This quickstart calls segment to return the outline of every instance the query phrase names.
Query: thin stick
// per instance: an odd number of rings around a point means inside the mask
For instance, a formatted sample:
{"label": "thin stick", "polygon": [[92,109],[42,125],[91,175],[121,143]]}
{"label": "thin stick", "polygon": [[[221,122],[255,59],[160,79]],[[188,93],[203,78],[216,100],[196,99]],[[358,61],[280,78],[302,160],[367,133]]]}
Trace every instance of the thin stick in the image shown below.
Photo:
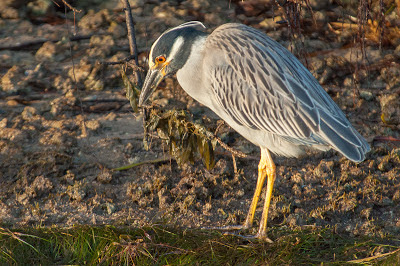
{"label": "thin stick", "polygon": [[349,263],[355,263],[359,264],[368,262],[372,260],[374,260],[388,256],[392,255],[400,251],[400,249],[398,249],[391,252],[386,253],[362,259],[347,261]]}
{"label": "thin stick", "polygon": [[212,137],[224,148],[224,149],[228,151],[234,156],[236,156],[242,158],[246,158],[247,156],[246,154],[238,150],[233,149],[235,148],[230,147],[222,141],[219,137],[215,136]]}
{"label": "thin stick", "polygon": [[[136,66],[138,66],[138,59],[137,46],[136,42],[134,26],[132,13],[131,12],[131,8],[128,0],[123,0],[124,8],[126,19],[126,23],[127,27],[129,44],[130,48],[130,54],[134,56],[134,61]],[[137,84],[137,85],[140,89],[142,86],[142,81],[141,76],[137,68],[134,72]]]}
{"label": "thin stick", "polygon": [[170,162],[168,161],[175,159],[171,157],[168,158],[161,158],[152,160],[144,161],[136,163],[131,164],[124,166],[112,169],[114,171],[120,171],[127,170],[131,168],[132,168],[145,164],[152,164],[164,162]]}
{"label": "thin stick", "polygon": [[75,13],[76,12],[77,13],[79,13],[83,10],[79,10],[73,7],[67,2],[64,0],[62,0],[63,3]]}
{"label": "thin stick", "polygon": [[234,173],[236,176],[238,172],[237,169],[236,161],[235,156],[236,155],[232,154],[232,158],[234,171]]}

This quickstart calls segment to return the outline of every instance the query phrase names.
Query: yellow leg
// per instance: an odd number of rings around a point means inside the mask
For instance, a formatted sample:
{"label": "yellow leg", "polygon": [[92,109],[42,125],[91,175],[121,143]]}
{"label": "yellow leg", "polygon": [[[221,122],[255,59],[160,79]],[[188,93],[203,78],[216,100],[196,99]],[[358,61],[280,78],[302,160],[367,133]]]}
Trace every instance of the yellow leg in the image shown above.
{"label": "yellow leg", "polygon": [[[247,229],[251,227],[253,222],[255,212],[260,196],[265,179],[268,175],[267,189],[265,201],[262,216],[258,233],[255,237],[272,243],[272,241],[267,237],[266,233],[268,213],[270,202],[272,195],[273,185],[275,180],[276,172],[276,168],[271,156],[269,152],[266,148],[261,148],[261,157],[258,168],[258,178],[255,193],[254,193],[251,205],[249,209],[247,217],[243,225],[238,225],[228,226],[213,228],[211,229],[230,230],[234,230]],[[204,229],[210,229],[209,227]]]}
{"label": "yellow leg", "polygon": [[270,156],[268,150],[261,148],[261,158],[258,167],[258,176],[256,188],[255,192],[253,196],[252,202],[249,209],[247,217],[243,225],[243,228],[246,229],[250,228],[252,225],[257,204],[259,200],[263,185],[264,184],[267,173],[265,166],[266,156]]}
{"label": "yellow leg", "polygon": [[259,163],[263,165],[268,177],[267,184],[267,189],[263,211],[261,220],[259,230],[256,236],[258,238],[266,240],[270,242],[272,242],[267,236],[266,232],[267,224],[268,213],[271,199],[272,195],[273,187],[276,176],[276,167],[268,150],[266,149],[261,149],[262,155],[265,153],[265,159],[263,162],[263,156],[261,156],[261,161]]}

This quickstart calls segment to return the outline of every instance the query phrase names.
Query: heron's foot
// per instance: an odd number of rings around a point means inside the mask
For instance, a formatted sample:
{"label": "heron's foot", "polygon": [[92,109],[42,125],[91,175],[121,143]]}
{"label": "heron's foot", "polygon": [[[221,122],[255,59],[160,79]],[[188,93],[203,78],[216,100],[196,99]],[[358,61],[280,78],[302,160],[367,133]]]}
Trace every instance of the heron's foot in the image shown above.
{"label": "heron's foot", "polygon": [[246,224],[236,225],[221,226],[213,227],[202,227],[202,229],[209,230],[218,230],[225,231],[242,230],[246,230],[250,228],[251,226],[245,223]]}
{"label": "heron's foot", "polygon": [[222,233],[225,235],[229,235],[238,237],[246,240],[253,241],[261,241],[266,242],[271,244],[274,243],[272,240],[265,235],[266,236],[262,235],[262,236],[257,234],[255,235],[241,235],[237,233],[231,232],[226,232]]}
{"label": "heron's foot", "polygon": [[267,233],[261,233],[263,234],[257,233],[254,237],[259,240],[262,241],[266,242],[271,244],[274,243],[266,234]]}
{"label": "heron's foot", "polygon": [[[251,226],[244,224],[242,225],[233,225],[214,227],[203,227],[200,229],[209,230],[217,230],[226,231],[222,233],[224,234],[222,235],[230,235],[242,238],[250,241],[255,240],[267,242],[272,244],[274,242],[269,238],[267,237],[266,233],[258,233],[255,235],[242,235],[239,233],[243,230],[248,230]],[[230,232],[232,231],[238,231],[236,232]]]}
{"label": "heron's foot", "polygon": [[211,230],[231,231],[236,230],[245,230],[250,228],[243,225],[229,225],[227,226],[223,226],[207,227],[203,227],[200,229]]}

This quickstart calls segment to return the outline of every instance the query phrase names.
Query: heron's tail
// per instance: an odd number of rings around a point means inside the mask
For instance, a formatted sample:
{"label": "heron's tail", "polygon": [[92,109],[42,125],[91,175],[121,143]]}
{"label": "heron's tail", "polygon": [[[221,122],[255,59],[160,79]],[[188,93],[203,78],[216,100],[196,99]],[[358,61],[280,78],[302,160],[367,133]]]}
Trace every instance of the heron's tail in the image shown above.
{"label": "heron's tail", "polygon": [[320,132],[318,133],[319,137],[325,141],[335,149],[341,153],[346,157],[351,160],[355,162],[362,162],[365,158],[365,154],[370,151],[370,147],[364,137],[362,137],[350,123],[349,121],[341,119],[343,121],[340,121],[331,115],[321,111],[320,124]]}

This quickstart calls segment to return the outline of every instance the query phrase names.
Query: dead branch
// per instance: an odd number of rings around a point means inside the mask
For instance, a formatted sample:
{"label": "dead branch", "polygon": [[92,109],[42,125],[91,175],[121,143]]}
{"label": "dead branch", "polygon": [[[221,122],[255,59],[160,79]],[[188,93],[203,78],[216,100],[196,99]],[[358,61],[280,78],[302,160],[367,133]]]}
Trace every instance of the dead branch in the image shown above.
{"label": "dead branch", "polygon": [[[127,27],[129,44],[130,48],[130,54],[135,57],[134,58],[135,65],[137,66],[139,65],[138,60],[138,56],[136,40],[132,13],[131,12],[131,8],[128,0],[123,0],[124,8],[126,19],[126,23]],[[136,80],[137,85],[140,89],[142,86],[142,81],[141,76],[137,68],[134,72]]]}
{"label": "dead branch", "polygon": [[75,13],[75,12],[78,13],[79,13],[83,10],[79,10],[73,7],[67,2],[65,0],[61,0],[64,4],[66,6],[70,9]]}
{"label": "dead branch", "polygon": [[132,71],[144,72],[145,70],[141,67],[134,63],[129,62],[136,57],[133,55],[131,55],[123,59],[118,61],[104,62],[99,62],[99,64],[106,65],[118,65],[127,64],[134,70]]}

